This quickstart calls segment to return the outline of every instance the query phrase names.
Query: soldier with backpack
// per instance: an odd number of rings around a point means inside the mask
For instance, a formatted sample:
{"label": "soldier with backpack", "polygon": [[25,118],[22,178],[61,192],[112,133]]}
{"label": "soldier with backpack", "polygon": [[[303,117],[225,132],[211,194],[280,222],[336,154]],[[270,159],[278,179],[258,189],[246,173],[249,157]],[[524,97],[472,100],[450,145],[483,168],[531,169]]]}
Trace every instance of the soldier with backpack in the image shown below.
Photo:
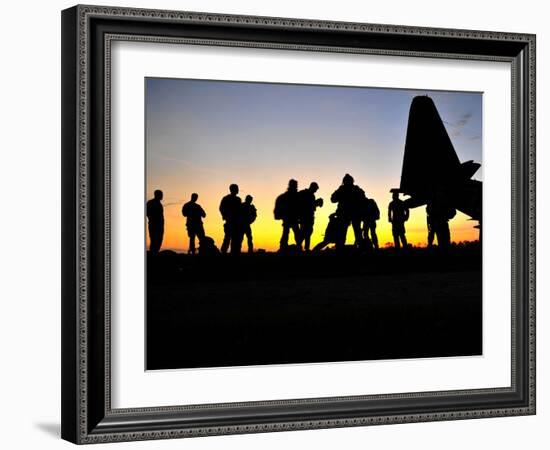
{"label": "soldier with backpack", "polygon": [[257,216],[257,212],[256,207],[252,204],[253,198],[250,194],[245,197],[245,201],[242,205],[242,225],[243,227],[242,232],[247,239],[248,251],[249,253],[253,253],[253,240],[251,228],[251,224],[256,220]]}
{"label": "soldier with backpack", "polygon": [[301,238],[299,226],[300,206],[300,199],[298,193],[298,182],[292,178],[288,183],[287,191],[278,196],[275,203],[274,216],[276,220],[282,220],[282,225],[283,229],[280,241],[280,251],[288,250],[288,242],[290,231],[291,229],[294,234],[294,238],[298,249],[301,249]]}
{"label": "soldier with backpack", "polygon": [[352,224],[355,240],[355,247],[362,248],[364,244],[361,227],[361,204],[364,197],[364,191],[358,186],[354,184],[354,178],[348,174],[344,175],[341,186],[331,195],[331,202],[338,203],[336,214],[342,222],[345,231],[343,235],[344,239],[337,243],[337,247],[342,248],[345,244],[345,238],[348,227]]}
{"label": "soldier with backpack", "polygon": [[371,198],[367,198],[365,195],[364,203],[363,230],[363,234],[365,242],[370,246],[374,247],[374,249],[378,249],[379,247],[377,235],[376,230],[376,221],[380,219],[380,212],[375,200]]}

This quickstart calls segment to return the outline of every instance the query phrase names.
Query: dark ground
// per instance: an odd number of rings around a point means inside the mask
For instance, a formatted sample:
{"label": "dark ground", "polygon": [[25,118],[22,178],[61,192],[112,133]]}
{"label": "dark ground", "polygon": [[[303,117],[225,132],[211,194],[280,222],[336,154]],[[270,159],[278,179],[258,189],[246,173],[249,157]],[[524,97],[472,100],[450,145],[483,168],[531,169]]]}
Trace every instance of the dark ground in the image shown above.
{"label": "dark ground", "polygon": [[268,253],[252,255],[205,257],[162,252],[154,258],[148,257],[147,314],[147,370],[158,369],[407,358],[479,355],[482,351],[482,293],[481,253],[478,245],[454,247],[445,255],[426,249],[411,249],[406,253],[397,254],[391,249],[384,249],[375,254],[335,253],[281,255]]}

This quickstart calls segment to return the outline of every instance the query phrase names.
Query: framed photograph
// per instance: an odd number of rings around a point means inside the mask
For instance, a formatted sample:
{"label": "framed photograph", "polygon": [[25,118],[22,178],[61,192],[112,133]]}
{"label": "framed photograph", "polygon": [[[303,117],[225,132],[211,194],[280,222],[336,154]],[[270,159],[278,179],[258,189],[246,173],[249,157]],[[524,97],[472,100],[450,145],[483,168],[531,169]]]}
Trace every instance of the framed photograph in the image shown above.
{"label": "framed photograph", "polygon": [[535,414],[535,35],[91,6],[76,6],[62,12],[62,263],[62,437],[76,444]]}

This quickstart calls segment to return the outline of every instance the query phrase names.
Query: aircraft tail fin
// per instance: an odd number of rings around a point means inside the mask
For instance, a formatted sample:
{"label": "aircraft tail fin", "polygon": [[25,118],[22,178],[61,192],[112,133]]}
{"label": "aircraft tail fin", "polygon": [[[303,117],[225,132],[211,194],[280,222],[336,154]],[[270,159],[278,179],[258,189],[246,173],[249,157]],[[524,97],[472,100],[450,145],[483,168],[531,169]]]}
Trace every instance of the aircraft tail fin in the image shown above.
{"label": "aircraft tail fin", "polygon": [[465,167],[460,162],[441,118],[432,99],[427,96],[417,96],[412,101],[410,108],[400,187],[400,191],[409,195],[415,192],[430,192],[437,188],[453,183],[462,178],[464,170],[472,170],[474,162],[467,162]]}

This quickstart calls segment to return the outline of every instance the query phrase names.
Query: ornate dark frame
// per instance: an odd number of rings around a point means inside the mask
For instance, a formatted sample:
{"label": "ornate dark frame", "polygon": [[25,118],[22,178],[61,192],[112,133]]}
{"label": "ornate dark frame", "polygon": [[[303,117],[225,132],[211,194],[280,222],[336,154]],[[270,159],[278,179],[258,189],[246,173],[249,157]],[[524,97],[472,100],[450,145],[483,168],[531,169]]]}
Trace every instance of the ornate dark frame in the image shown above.
{"label": "ornate dark frame", "polygon": [[[351,426],[535,414],[535,35],[522,34],[244,16],[90,6],[76,6],[62,12],[62,437],[75,444]],[[512,340],[511,345],[512,361],[511,386],[502,388],[256,402],[126,409],[112,409],[110,398],[110,196],[110,43],[114,40],[128,40],[301,50],[502,61],[511,62],[512,72]]]}

